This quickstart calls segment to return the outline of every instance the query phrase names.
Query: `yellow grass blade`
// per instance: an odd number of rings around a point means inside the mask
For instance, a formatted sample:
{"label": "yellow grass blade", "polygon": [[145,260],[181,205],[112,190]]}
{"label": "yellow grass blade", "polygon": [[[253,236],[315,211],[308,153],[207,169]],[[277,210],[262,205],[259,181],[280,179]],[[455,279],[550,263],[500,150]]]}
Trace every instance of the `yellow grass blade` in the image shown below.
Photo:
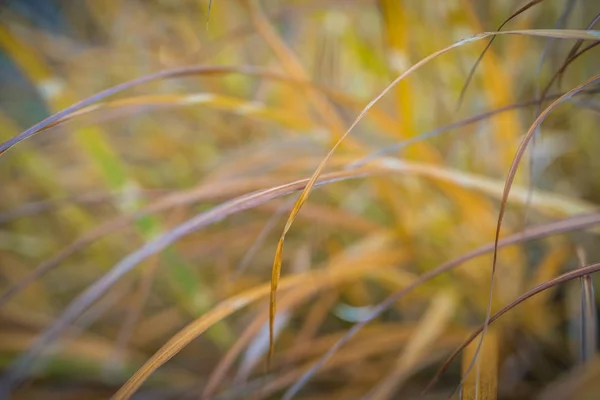
{"label": "yellow grass blade", "polygon": [[[268,295],[271,291],[271,284],[264,284],[223,301],[201,317],[190,324],[171,339],[141,368],[137,371],[123,387],[112,398],[121,400],[128,399],[153,372],[176,354],[195,338],[211,326],[236,311]],[[329,268],[325,270],[311,271],[286,278],[281,280],[280,285],[281,289],[296,287],[298,291],[303,291],[307,296],[325,287],[358,279],[374,267],[379,268],[394,265],[405,259],[407,253],[397,250],[380,250],[376,252],[370,251],[358,257],[345,258],[345,262],[335,268]]]}
{"label": "yellow grass blade", "polygon": [[393,395],[410,375],[416,365],[426,353],[444,334],[444,332],[455,313],[458,302],[457,296],[452,289],[437,294],[431,302],[429,307],[408,340],[407,343],[392,372],[383,379],[372,391],[369,398],[373,400],[381,400],[394,398]]}
{"label": "yellow grass blade", "polygon": [[[461,393],[461,400],[473,400],[477,399],[484,400],[496,400],[498,393],[498,361],[499,343],[498,334],[495,329],[491,329],[486,336],[482,346],[476,368],[476,373],[469,374],[464,381]],[[468,369],[477,349],[477,344],[473,342],[465,348],[462,358],[462,370],[463,374],[467,373]]]}

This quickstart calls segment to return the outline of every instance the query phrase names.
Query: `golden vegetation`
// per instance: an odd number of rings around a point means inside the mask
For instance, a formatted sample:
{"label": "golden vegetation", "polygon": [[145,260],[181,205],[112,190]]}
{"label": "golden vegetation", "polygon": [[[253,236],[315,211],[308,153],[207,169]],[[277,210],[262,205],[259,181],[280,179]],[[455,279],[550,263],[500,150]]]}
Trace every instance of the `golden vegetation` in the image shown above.
{"label": "golden vegetation", "polygon": [[598,367],[594,273],[600,268],[597,242],[600,196],[599,121],[597,48],[600,6],[593,1],[536,0],[515,6],[509,2],[357,0],[319,2],[311,0],[142,2],[97,0],[36,7],[8,2],[0,14],[1,90],[0,99],[0,323],[1,397],[12,393],[21,398],[116,398],[291,399],[350,399],[445,398],[453,394],[465,399],[571,398],[595,390]]}

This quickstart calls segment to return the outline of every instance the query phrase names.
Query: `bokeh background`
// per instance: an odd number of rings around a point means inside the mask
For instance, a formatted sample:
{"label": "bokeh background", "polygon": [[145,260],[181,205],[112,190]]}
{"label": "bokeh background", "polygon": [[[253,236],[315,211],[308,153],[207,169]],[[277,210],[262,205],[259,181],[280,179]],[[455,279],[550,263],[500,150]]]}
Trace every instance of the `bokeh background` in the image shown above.
{"label": "bokeh background", "polygon": [[[217,213],[214,221],[191,231],[136,266],[60,332],[58,345],[45,346],[14,390],[15,398],[106,398],[112,396],[162,346],[194,320],[207,325],[137,390],[137,398],[279,399],[329,348],[388,295],[406,287],[427,271],[487,244],[489,251],[416,288],[376,318],[333,355],[295,396],[300,399],[417,398],[443,362],[484,320],[488,302],[493,243],[505,180],[519,143],[539,113],[558,96],[598,73],[598,40],[579,43],[584,52],[554,80],[577,40],[516,35],[499,36],[485,55],[457,107],[469,72],[489,40],[469,43],[438,57],[393,88],[371,109],[329,160],[324,177],[335,177],[313,191],[286,238],[278,303],[275,355],[267,369],[269,284],[276,245],[300,189],[236,208],[231,199],[308,178],[364,107],[401,73],[426,56],[475,33],[493,31],[526,1],[296,0],[212,0],[186,0],[177,1],[95,0],[91,1],[7,0],[0,2],[0,141],[4,142],[56,112],[112,86],[160,71],[199,65],[183,74],[134,86],[102,100],[6,151],[0,160],[0,363],[7,378],[14,363],[81,293],[127,255],[203,213]],[[462,396],[472,399],[477,389],[484,398],[597,398],[596,313],[592,278],[556,286],[522,303],[489,327],[482,349],[479,374],[469,374]],[[501,236],[583,215],[596,216],[600,194],[600,107],[597,83],[550,112],[520,166],[509,197]],[[597,232],[573,227],[573,231],[515,243],[499,251],[492,309],[496,311],[531,288],[600,257]],[[505,29],[588,29],[600,12],[600,3],[592,0],[544,0],[514,18]],[[475,350],[473,344],[454,361],[426,398],[446,398],[459,384]]]}

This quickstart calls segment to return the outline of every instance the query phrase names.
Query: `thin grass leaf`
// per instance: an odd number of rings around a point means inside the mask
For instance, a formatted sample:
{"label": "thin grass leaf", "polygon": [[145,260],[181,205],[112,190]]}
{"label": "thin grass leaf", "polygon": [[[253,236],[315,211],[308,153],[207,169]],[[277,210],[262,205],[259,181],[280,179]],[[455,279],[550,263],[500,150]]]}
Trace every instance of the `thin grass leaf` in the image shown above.
{"label": "thin grass leaf", "polygon": [[[125,257],[103,276],[90,286],[66,307],[61,316],[56,319],[52,325],[42,332],[34,345],[26,352],[15,360],[11,367],[0,380],[0,395],[6,395],[23,377],[30,365],[49,344],[55,341],[64,329],[82,312],[101,296],[122,277],[137,265],[149,257],[158,253],[180,238],[204,227],[219,221],[230,215],[259,205],[269,200],[289,194],[302,189],[310,181],[305,179],[300,181],[239,197],[224,203],[194,217],[150,241],[141,248]],[[333,174],[318,182],[319,186],[330,183],[363,176],[369,172],[356,170]]]}
{"label": "thin grass leaf", "polygon": [[[492,315],[488,322],[489,326],[503,315],[526,300],[542,292],[565,282],[600,271],[600,263],[594,263],[566,273],[539,285],[520,296],[509,304],[496,313]],[[470,335],[468,339],[457,349],[448,358],[429,383],[423,393],[430,391],[458,354],[478,336],[484,331],[484,324]]]}
{"label": "thin grass leaf", "polygon": [[[523,225],[526,226],[527,222],[529,207],[531,201],[533,188],[537,179],[535,168],[535,159],[536,139],[539,134],[539,129],[533,134],[529,160],[529,183],[530,191],[524,213],[524,221]],[[556,29],[563,29],[576,4],[576,0],[568,0],[564,10],[554,27]],[[545,60],[555,39],[548,39],[539,60],[535,75],[538,76],[541,74],[542,68]],[[535,106],[534,117],[539,116],[541,106],[543,103],[543,99]],[[535,90],[535,96],[539,98],[539,85],[536,81]]]}
{"label": "thin grass leaf", "polygon": [[[600,74],[598,74],[572,89],[556,100],[543,111],[531,126],[521,142],[509,169],[509,170],[502,196],[495,235],[495,243],[498,243],[500,236],[500,232],[506,208],[507,200],[516,175],[517,169],[530,141],[536,130],[541,124],[551,111],[563,102],[569,99],[576,93],[582,90],[586,87],[600,80]],[[484,327],[479,343],[478,348],[481,348],[487,328],[487,326],[491,313],[494,283],[495,279],[498,254],[496,247],[493,254],[491,278],[488,302]],[[474,356],[471,365],[472,366],[476,360]],[[479,354],[476,350],[475,355]],[[468,376],[467,372],[464,377]]]}
{"label": "thin grass leaf", "polygon": [[[390,153],[402,150],[407,147],[416,143],[427,140],[440,135],[446,132],[488,119],[489,118],[502,113],[515,110],[529,106],[534,106],[542,100],[537,99],[533,99],[528,101],[516,103],[482,113],[435,129],[415,136],[372,153],[350,164],[347,168],[359,167],[371,161]],[[546,99],[553,100],[558,98],[563,94],[554,94],[550,96],[546,96]],[[592,89],[584,91],[586,93],[597,93],[600,89]]]}
{"label": "thin grass leaf", "polygon": [[548,83],[544,89],[540,97],[540,105],[543,101],[548,99],[548,96],[546,94],[550,89],[553,83],[558,79],[560,85],[560,80],[569,65],[580,57],[600,44],[600,42],[596,41],[586,46],[572,56],[566,59],[562,66],[557,70]]}
{"label": "thin grass leaf", "polygon": [[[237,180],[213,185],[209,182],[194,189],[181,193],[176,193],[163,197],[131,215],[126,215],[107,222],[83,235],[49,259],[43,261],[28,274],[0,295],[0,309],[10,300],[35,280],[41,277],[56,267],[68,257],[83,250],[104,236],[126,227],[138,218],[146,215],[197,202],[203,199],[207,200],[238,193],[245,190],[250,190],[270,182],[270,179],[259,179],[255,181]],[[462,188],[481,192],[499,199],[502,198],[503,183],[485,177],[426,164],[408,162],[392,158],[384,158],[367,167],[370,172],[387,173],[391,171],[427,178],[443,182],[447,182]],[[598,207],[585,202],[535,190],[535,199],[532,204],[540,212],[554,216],[571,215],[595,211]],[[527,195],[527,189],[513,186],[511,200],[515,204],[525,204]],[[355,227],[361,228],[360,221],[346,218]],[[317,219],[326,220],[334,215],[329,212],[327,216],[313,216]],[[309,208],[305,211],[306,217],[311,217],[311,212]]]}
{"label": "thin grass leaf", "polygon": [[[562,81],[563,73],[566,68],[565,64],[572,62],[581,52],[578,52],[583,43],[582,38],[575,43],[565,59],[565,61],[561,67],[562,72],[558,74],[558,85],[560,88]],[[591,30],[596,24],[600,19],[600,13],[598,13],[587,26],[585,30]],[[551,81],[555,78],[553,77]]]}
{"label": "thin grass leaf", "polygon": [[[391,83],[372,100],[366,106],[346,131],[334,145],[318,166],[297,201],[289,216],[276,248],[272,271],[272,292],[270,298],[270,328],[271,340],[268,361],[272,358],[274,351],[273,330],[276,311],[276,293],[281,272],[282,256],[285,238],[301,208],[306,201],[318,176],[322,173],[327,163],[344,140],[363,118],[372,107],[402,80],[432,60],[458,47],[493,35],[504,34],[564,38],[593,38],[600,41],[600,32],[587,31],[545,30],[522,30],[518,31],[492,32],[481,33],[457,42],[426,57],[412,66]],[[568,92],[568,96],[564,95],[558,100],[569,97],[578,91],[584,88],[587,84],[577,90]]]}
{"label": "thin grass leaf", "polygon": [[[212,398],[216,390],[239,355],[257,333],[268,321],[268,313],[264,312],[257,316],[238,338],[238,339],[221,359],[210,375],[202,391],[202,399],[208,399]],[[286,293],[281,302],[281,309],[287,309],[293,305],[295,301],[301,300],[304,296],[298,296],[303,293],[295,290],[290,293]]]}
{"label": "thin grass leaf", "polygon": [[[171,358],[185,346],[209,327],[232,313],[253,302],[269,295],[272,285],[268,283],[232,297],[220,303],[206,314],[193,322],[179,332],[171,339],[141,368],[129,379],[112,398],[116,400],[122,400],[130,398],[146,379],[158,368]],[[369,252],[365,257],[360,257],[349,260],[337,268],[326,270],[311,271],[282,279],[280,285],[282,289],[294,287],[298,290],[302,290],[306,296],[314,293],[324,287],[336,284],[338,282],[346,281],[358,278],[373,268],[373,264],[386,265],[393,265],[407,256],[403,251],[388,251]]]}
{"label": "thin grass leaf", "polygon": [[[411,335],[406,344],[392,371],[363,399],[366,400],[381,400],[391,398],[405,380],[409,378],[410,374],[429,348],[444,335],[449,323],[455,314],[458,301],[458,297],[452,288],[438,294],[434,297],[420,322]],[[285,397],[281,400],[289,400],[289,397]]]}
{"label": "thin grass leaf", "polygon": [[[486,400],[495,400],[498,396],[498,362],[499,342],[498,333],[494,330],[489,331],[481,351],[483,361],[479,358],[477,366],[477,373],[465,379],[461,391],[461,400],[473,400],[477,399]],[[467,372],[471,361],[476,350],[476,347],[471,344],[465,348],[462,360],[463,375]]]}
{"label": "thin grass leaf", "polygon": [[0,145],[0,156],[11,147],[52,126],[59,121],[99,101],[131,88],[155,81],[195,75],[206,75],[239,74],[283,81],[296,82],[300,85],[306,85],[307,83],[298,81],[276,72],[270,72],[260,68],[248,66],[206,66],[202,65],[177,68],[162,71],[131,80],[101,91],[54,114],[24,131],[18,135]]}
{"label": "thin grass leaf", "polygon": [[[287,399],[294,397],[299,391],[323,366],[333,355],[363,328],[413,290],[436,277],[468,261],[485,254],[494,252],[497,242],[493,242],[467,253],[460,257],[443,264],[424,274],[408,286],[392,294],[372,309],[370,314],[362,321],[354,325],[345,335],[329,348],[327,352],[302,375],[284,395]],[[504,247],[548,236],[579,229],[585,229],[600,224],[600,214],[589,214],[570,218],[560,221],[529,228],[522,232],[502,238],[498,243],[498,248]]]}
{"label": "thin grass leaf", "polygon": [[[581,344],[580,355],[582,364],[588,363],[596,356],[597,350],[597,316],[596,303],[591,275],[585,275],[580,278],[581,286]],[[577,253],[580,265],[582,268],[587,264],[585,252],[582,247],[577,247]]]}
{"label": "thin grass leaf", "polygon": [[[493,43],[496,37],[494,35],[489,41],[485,48],[480,54],[478,58],[472,67],[462,88],[459,96],[457,108],[459,110],[463,102],[467,88],[468,88],[476,70],[481,61]],[[503,27],[516,17],[529,9],[534,6],[544,1],[545,0],[532,0],[525,5],[519,9],[505,20],[495,31],[500,31]]]}

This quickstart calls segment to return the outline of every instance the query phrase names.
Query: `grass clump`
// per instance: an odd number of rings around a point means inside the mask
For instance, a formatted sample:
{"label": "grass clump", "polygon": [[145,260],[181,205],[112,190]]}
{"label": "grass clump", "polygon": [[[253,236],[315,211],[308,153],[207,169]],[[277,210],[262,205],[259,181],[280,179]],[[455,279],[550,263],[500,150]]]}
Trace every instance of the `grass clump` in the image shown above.
{"label": "grass clump", "polygon": [[417,398],[445,398],[459,390],[461,398],[518,399],[559,394],[565,399],[594,387],[597,333],[594,274],[598,269],[596,238],[600,221],[597,146],[599,72],[593,58],[600,34],[595,28],[600,10],[594,2],[530,1],[513,10],[501,2],[404,3],[390,0],[333,2],[240,0],[234,2],[134,3],[99,1],[50,7],[52,14],[6,3],[0,15],[0,46],[4,59],[1,129],[0,295],[2,395],[78,397],[237,398]]}

